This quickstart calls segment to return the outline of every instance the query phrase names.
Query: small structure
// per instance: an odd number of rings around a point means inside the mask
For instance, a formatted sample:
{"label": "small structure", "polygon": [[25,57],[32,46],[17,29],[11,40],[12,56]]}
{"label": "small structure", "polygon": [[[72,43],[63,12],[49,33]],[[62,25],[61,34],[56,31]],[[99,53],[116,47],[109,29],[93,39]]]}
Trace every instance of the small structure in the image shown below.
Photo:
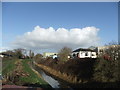
{"label": "small structure", "polygon": [[86,49],[80,48],[78,49],[73,51],[72,54],[73,57],[84,58],[97,58],[97,54],[96,51],[90,49]]}
{"label": "small structure", "polygon": [[13,55],[2,53],[0,53],[0,56],[1,58],[6,57],[12,57]]}
{"label": "small structure", "polygon": [[57,54],[54,54],[53,57],[53,59],[57,59]]}
{"label": "small structure", "polygon": [[43,55],[44,58],[48,57],[52,57],[56,54],[58,53],[56,53],[44,52]]}
{"label": "small structure", "polygon": [[5,57],[3,56],[5,55],[0,55],[1,58]]}

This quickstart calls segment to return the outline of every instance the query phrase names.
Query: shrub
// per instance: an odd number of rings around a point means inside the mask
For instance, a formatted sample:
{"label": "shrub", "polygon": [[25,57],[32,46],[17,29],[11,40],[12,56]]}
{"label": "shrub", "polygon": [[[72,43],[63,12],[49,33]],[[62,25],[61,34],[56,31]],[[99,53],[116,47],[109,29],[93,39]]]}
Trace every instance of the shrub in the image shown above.
{"label": "shrub", "polygon": [[[94,80],[102,82],[115,82],[120,81],[120,69],[119,64],[120,66],[120,60],[119,56],[120,52],[120,46],[118,45],[112,46],[114,45],[110,45],[108,49],[106,49],[102,55],[101,54],[98,60],[97,60],[95,65],[94,68],[94,75],[93,76]],[[105,53],[106,54],[110,56],[110,59],[108,59],[104,58]]]}

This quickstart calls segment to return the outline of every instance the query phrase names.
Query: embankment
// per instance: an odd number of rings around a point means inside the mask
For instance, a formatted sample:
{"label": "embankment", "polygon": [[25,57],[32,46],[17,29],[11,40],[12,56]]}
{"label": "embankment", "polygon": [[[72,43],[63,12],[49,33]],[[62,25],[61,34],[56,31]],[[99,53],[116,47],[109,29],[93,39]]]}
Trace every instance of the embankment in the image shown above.
{"label": "embankment", "polygon": [[34,64],[40,67],[40,68],[54,76],[59,78],[69,83],[74,84],[86,83],[87,82],[91,79],[93,70],[92,70],[94,62],[94,60],[88,61],[89,60],[84,61],[86,60],[82,61],[84,60],[73,60],[67,61],[67,62],[63,64],[59,64],[53,63],[55,61],[50,60],[48,61],[47,59],[45,63],[45,60],[43,64],[42,62],[40,63],[36,63]]}
{"label": "embankment", "polygon": [[[4,64],[5,68],[4,66],[3,72],[6,72],[2,74],[4,75],[4,77],[2,81],[3,81],[2,85],[14,85],[23,86],[30,87],[35,88],[33,87],[37,88],[35,87],[44,88],[51,88],[51,87],[47,82],[43,80],[41,76],[33,69],[31,68],[29,64],[28,63],[32,60],[27,59],[21,60],[23,59],[19,59],[15,60],[9,60],[8,62],[6,61],[2,61],[6,63],[7,64]],[[13,66],[12,67],[12,68],[9,67]],[[14,65],[14,69],[13,67]]]}

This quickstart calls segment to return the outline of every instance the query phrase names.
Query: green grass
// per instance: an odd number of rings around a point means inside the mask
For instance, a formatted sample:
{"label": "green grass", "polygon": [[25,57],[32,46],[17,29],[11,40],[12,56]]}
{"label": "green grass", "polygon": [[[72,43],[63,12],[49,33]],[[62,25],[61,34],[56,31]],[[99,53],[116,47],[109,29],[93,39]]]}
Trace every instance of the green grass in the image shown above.
{"label": "green grass", "polygon": [[2,63],[2,74],[5,75],[10,72],[14,70],[15,68],[15,61],[17,60],[3,60]]}
{"label": "green grass", "polygon": [[30,84],[35,84],[39,85],[44,88],[46,88],[50,87],[49,84],[42,79],[31,69],[29,64],[27,63],[31,61],[29,60],[25,59],[27,60],[22,60],[22,63],[24,72],[29,73],[29,76],[25,77],[20,77],[20,80],[25,83]]}
{"label": "green grass", "polygon": [[[17,79],[20,79],[17,81],[17,85],[25,85],[33,87],[49,88],[51,88],[51,86],[37,75],[31,68],[29,64],[28,63],[32,60],[26,59],[24,60],[19,60],[23,63],[22,64],[23,69],[22,67],[23,72],[27,73],[30,75],[28,76],[21,76]],[[3,60],[2,63],[2,75],[4,76],[5,74],[5,76],[9,74],[12,75],[14,74],[10,74],[14,72],[13,71],[17,68],[15,64],[16,61],[20,59],[14,59],[12,60]]]}

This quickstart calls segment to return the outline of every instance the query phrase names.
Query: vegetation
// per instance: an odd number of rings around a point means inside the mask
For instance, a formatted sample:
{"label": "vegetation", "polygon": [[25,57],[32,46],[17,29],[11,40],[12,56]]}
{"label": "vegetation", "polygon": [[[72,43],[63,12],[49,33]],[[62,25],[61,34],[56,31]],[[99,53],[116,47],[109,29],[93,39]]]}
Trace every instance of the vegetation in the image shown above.
{"label": "vegetation", "polygon": [[14,49],[14,52],[15,56],[14,57],[18,58],[22,58],[23,55],[22,50],[24,49]]}
{"label": "vegetation", "polygon": [[[120,46],[116,46],[114,47],[112,46],[110,47],[106,50],[104,50],[106,51],[102,53],[104,54],[101,54],[99,58],[96,62],[95,66],[94,67],[94,74],[93,76],[94,80],[101,82],[120,82],[120,56],[119,58],[120,50]],[[110,58],[107,58],[108,57]]]}
{"label": "vegetation", "polygon": [[[81,85],[85,83],[85,81],[87,86],[88,84],[88,87],[119,87],[118,83],[120,83],[120,56],[119,58],[120,50],[120,46],[116,45],[118,44],[112,44],[107,45],[110,46],[103,51],[105,52],[101,52],[103,53],[98,55],[100,56],[96,59],[78,59],[80,58],[73,59],[69,59],[68,61],[67,55],[69,55],[70,51],[71,50],[66,47],[62,48],[59,53],[59,57],[58,62],[64,62],[62,63],[55,63],[55,61],[51,58],[46,58],[46,60],[41,60],[39,61],[39,65],[41,65],[41,69],[43,66],[43,69],[58,77],[63,79],[64,80],[76,84],[74,85],[81,84],[80,87],[82,87]],[[83,86],[84,88],[84,85]],[[95,85],[97,86],[94,86]]]}
{"label": "vegetation", "polygon": [[33,53],[30,49],[29,53],[29,57],[32,59],[34,56],[34,51]]}
{"label": "vegetation", "polygon": [[15,69],[15,65],[16,59],[14,60],[8,60],[10,59],[6,60],[3,59],[2,62],[2,75],[5,77],[7,77],[8,74],[11,74],[9,73]]}
{"label": "vegetation", "polygon": [[60,61],[64,63],[64,62],[68,61],[68,54],[69,56],[72,51],[71,48],[65,47],[61,49],[58,54],[59,60]]}
{"label": "vegetation", "polygon": [[28,73],[28,76],[26,77],[20,77],[20,81],[23,82],[28,85],[32,84],[36,84],[44,88],[46,88],[51,87],[47,84],[49,83],[47,83],[42,79],[40,78],[42,77],[40,77],[31,69],[29,63],[30,65],[30,60],[29,59],[27,60],[22,60],[23,71],[26,73]]}
{"label": "vegetation", "polygon": [[[49,72],[55,76],[60,78],[68,82],[73,84],[77,87],[78,83],[80,86],[81,87],[86,87],[86,86],[91,87],[118,87],[118,86],[114,84],[119,83],[120,83],[120,56],[119,58],[120,50],[120,45],[119,47],[116,43],[115,46],[110,46],[100,54],[99,53],[99,57],[96,59],[78,59],[80,58],[68,59],[68,57],[66,56],[70,55],[71,51],[71,49],[67,47],[62,48],[59,52],[58,54],[58,58],[57,62],[56,60],[49,57],[50,58],[43,59],[43,56],[40,54],[36,54],[34,57],[34,53],[30,51],[30,58],[36,62],[37,63],[36,65],[40,66],[42,69],[48,72]],[[20,49],[18,50],[6,52],[15,56],[11,58],[10,57],[6,58],[3,58],[3,74],[7,80],[15,84],[20,85],[36,85],[42,87],[49,87],[49,85],[44,81],[31,69],[30,64],[31,60],[29,59],[22,59],[24,60],[16,59],[12,59],[14,58],[18,58],[22,56],[22,50]],[[108,45],[112,45],[114,44],[110,44]],[[83,84],[87,84],[85,86]],[[94,47],[89,47],[92,48]]]}
{"label": "vegetation", "polygon": [[8,58],[8,61],[6,56],[5,60],[3,57],[3,63],[2,68],[3,66],[2,72],[3,78],[2,83],[3,85],[6,84],[18,85],[23,86],[39,87],[44,88],[50,88],[52,87],[39,76],[41,75],[36,74],[36,73],[30,66],[30,64],[29,66],[31,60],[29,59],[22,59],[24,60],[20,59],[15,59],[11,60],[13,59],[9,60]]}
{"label": "vegetation", "polygon": [[93,65],[95,60],[93,59],[81,59],[77,58],[75,59],[71,59],[65,62],[63,63],[65,64],[58,63],[56,64],[54,60],[50,59],[44,60],[45,61],[40,61],[38,65],[39,66],[43,69],[52,74],[60,78],[69,82],[70,83],[80,83],[88,81],[92,76],[93,70]]}
{"label": "vegetation", "polygon": [[[23,58],[21,57],[25,55],[23,53],[24,49],[18,48],[20,49],[9,50],[1,53],[6,54],[7,59],[6,57],[7,60],[8,58],[9,56],[9,59],[14,59],[12,58],[16,59]],[[5,58],[4,57],[4,59],[5,59]]]}
{"label": "vegetation", "polygon": [[33,59],[36,60],[34,61],[38,63],[43,57],[41,54],[36,54]]}

